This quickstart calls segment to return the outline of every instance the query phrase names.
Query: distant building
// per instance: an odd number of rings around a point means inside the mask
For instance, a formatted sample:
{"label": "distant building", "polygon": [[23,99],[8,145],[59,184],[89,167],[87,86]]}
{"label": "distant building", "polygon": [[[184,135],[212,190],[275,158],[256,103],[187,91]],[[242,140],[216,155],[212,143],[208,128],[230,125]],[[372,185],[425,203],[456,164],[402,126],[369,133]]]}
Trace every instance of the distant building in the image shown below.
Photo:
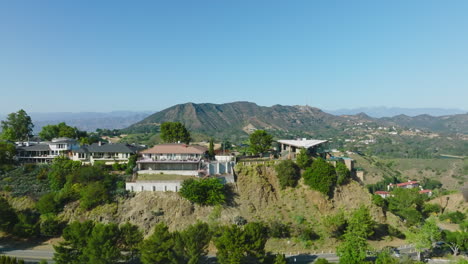
{"label": "distant building", "polygon": [[303,139],[291,140],[278,140],[277,142],[279,143],[281,156],[285,157],[289,159],[294,159],[301,149],[305,149],[312,155],[319,154],[324,152],[324,145],[329,141],[325,140],[318,140],[302,138]]}
{"label": "distant building", "polygon": [[432,190],[426,189],[421,190],[419,193],[421,194],[425,194],[430,197],[431,197],[433,193]]}
{"label": "distant building", "polygon": [[419,188],[419,183],[416,181],[410,181],[410,180],[407,182],[395,184],[392,184],[392,183],[387,186],[388,191],[389,190],[395,187],[401,188],[405,188],[409,189],[414,188]]}
{"label": "distant building", "polygon": [[384,191],[376,191],[375,194],[381,196],[382,198],[386,198],[391,196],[390,192]]}
{"label": "distant building", "polygon": [[18,161],[22,163],[50,163],[55,158],[59,156],[64,156],[71,157],[71,152],[79,148],[78,142],[74,139],[62,137],[63,138],[55,138],[50,141],[40,142],[18,142],[16,148]]}
{"label": "distant building", "polygon": [[118,143],[108,143],[97,142],[99,143],[94,143],[88,146],[83,146],[80,148],[72,151],[72,159],[76,161],[80,161],[84,164],[93,164],[97,161],[103,162],[108,165],[116,163],[128,163],[130,156],[136,154],[140,147],[134,145]]}

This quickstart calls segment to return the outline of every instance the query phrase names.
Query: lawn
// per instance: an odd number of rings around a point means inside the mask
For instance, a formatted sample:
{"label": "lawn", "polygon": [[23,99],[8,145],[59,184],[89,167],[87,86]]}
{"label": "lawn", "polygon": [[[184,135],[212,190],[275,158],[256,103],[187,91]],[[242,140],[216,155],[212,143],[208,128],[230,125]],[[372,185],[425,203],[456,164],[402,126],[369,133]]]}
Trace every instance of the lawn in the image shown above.
{"label": "lawn", "polygon": [[194,177],[192,176],[181,175],[169,174],[139,174],[137,180],[146,181],[159,181],[178,180],[184,180],[189,179]]}

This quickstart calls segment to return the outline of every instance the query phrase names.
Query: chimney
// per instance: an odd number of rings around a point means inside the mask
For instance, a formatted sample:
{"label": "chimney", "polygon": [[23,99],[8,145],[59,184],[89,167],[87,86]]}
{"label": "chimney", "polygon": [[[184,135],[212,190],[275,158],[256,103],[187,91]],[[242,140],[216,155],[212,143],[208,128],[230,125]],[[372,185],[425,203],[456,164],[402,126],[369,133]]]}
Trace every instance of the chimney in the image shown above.
{"label": "chimney", "polygon": [[100,141],[98,141],[98,146],[102,146],[102,142]]}

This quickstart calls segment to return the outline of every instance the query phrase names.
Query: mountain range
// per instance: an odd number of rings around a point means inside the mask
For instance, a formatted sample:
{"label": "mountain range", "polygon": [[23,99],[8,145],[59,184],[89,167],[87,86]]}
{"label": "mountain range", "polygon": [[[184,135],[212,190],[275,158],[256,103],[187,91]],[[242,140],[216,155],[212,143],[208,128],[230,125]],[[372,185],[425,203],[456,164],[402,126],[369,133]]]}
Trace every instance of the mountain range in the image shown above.
{"label": "mountain range", "polygon": [[390,117],[394,117],[400,115],[404,115],[413,117],[419,115],[442,116],[461,114],[468,113],[468,111],[454,108],[446,109],[448,108],[411,108],[389,107],[385,107],[365,107],[349,109],[327,110],[323,110],[326,112],[335,115],[354,115],[360,113],[365,113],[370,116],[375,118]]}
{"label": "mountain range", "polygon": [[189,130],[208,135],[218,137],[228,135],[235,135],[242,136],[255,129],[262,129],[273,131],[278,135],[287,136],[315,136],[326,137],[341,131],[345,128],[352,126],[358,122],[372,122],[378,125],[384,125],[406,127],[442,133],[457,133],[468,134],[468,114],[461,114],[435,117],[428,115],[420,115],[413,117],[405,115],[399,115],[389,118],[374,118],[364,113],[352,115],[333,115],[316,108],[308,106],[292,106],[276,105],[269,107],[262,106],[249,102],[232,102],[234,103],[216,104],[204,103],[200,104],[190,103],[175,105],[151,115],[122,131],[129,132],[147,131],[152,127],[156,127],[167,121],[178,121],[184,123]]}

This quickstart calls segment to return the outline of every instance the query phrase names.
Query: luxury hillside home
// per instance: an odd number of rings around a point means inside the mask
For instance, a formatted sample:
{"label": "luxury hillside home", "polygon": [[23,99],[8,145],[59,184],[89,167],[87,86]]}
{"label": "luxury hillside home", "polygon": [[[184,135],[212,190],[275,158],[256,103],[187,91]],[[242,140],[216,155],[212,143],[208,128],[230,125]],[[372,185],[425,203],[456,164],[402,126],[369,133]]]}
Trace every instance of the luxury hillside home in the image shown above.
{"label": "luxury hillside home", "polygon": [[49,163],[58,156],[63,155],[69,157],[71,156],[71,152],[79,148],[79,144],[75,139],[65,138],[55,138],[50,141],[42,142],[21,142],[17,143],[17,157],[20,163]]}
{"label": "luxury hillside home", "polygon": [[137,162],[139,174],[171,174],[193,176],[200,176],[204,169],[205,171],[203,158],[206,156],[207,148],[201,146],[181,144],[161,144],[145,150],[141,151],[141,157]]}
{"label": "luxury hillside home", "polygon": [[136,154],[139,149],[137,146],[126,144],[117,143],[107,144],[99,142],[100,143],[95,143],[88,146],[83,146],[78,149],[73,151],[72,160],[80,161],[84,164],[94,164],[94,162],[99,161],[103,162],[108,165],[116,163],[127,163],[131,155]]}

